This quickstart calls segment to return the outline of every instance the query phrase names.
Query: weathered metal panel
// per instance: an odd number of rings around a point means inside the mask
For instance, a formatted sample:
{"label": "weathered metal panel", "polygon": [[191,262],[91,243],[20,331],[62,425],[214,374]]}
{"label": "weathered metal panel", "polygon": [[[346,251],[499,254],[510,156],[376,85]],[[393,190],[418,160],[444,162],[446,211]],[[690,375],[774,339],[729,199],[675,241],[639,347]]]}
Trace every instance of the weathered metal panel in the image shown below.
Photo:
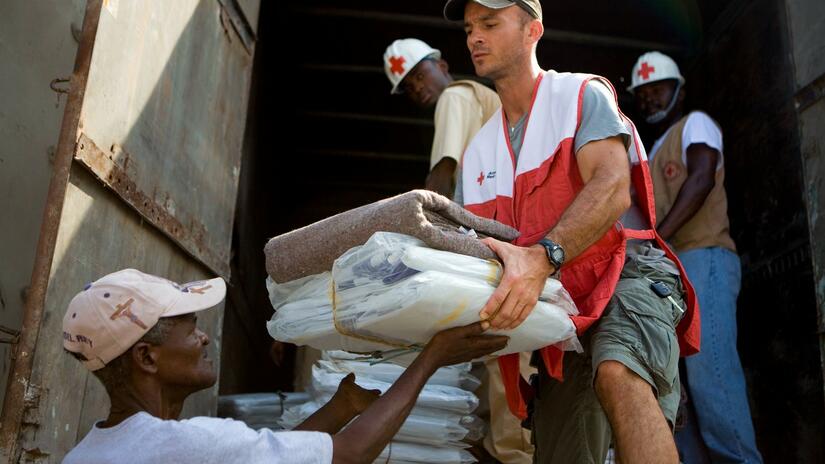
{"label": "weathered metal panel", "polygon": [[[825,3],[820,0],[786,0],[786,7],[788,12],[789,30],[793,54],[797,92],[795,98],[799,115],[801,150],[803,158],[803,170],[806,200],[813,261],[815,285],[818,309],[818,330],[821,342],[825,333],[825,244],[822,240],[825,235],[825,131],[825,101],[823,97],[825,86]],[[820,344],[820,348],[824,376],[825,374],[825,345]]]}
{"label": "weathered metal panel", "polygon": [[[24,457],[48,457],[49,462],[59,462],[96,421],[105,418],[108,406],[104,391],[93,375],[69,355],[63,352],[61,331],[63,315],[70,299],[87,283],[105,274],[122,268],[131,267],[178,281],[190,281],[213,277],[212,272],[197,263],[116,196],[79,165],[74,165],[68,185],[46,300],[46,306],[37,349],[31,383],[39,387],[40,397],[36,408],[27,412],[20,441]],[[220,356],[220,341],[223,313],[222,305],[199,314],[199,325],[210,337],[209,354],[217,362]],[[215,413],[217,392],[217,386],[190,397],[184,410],[185,415],[206,415]]]}
{"label": "weathered metal panel", "polygon": [[260,0],[237,0],[237,2],[251,28],[253,33],[257,34],[260,11]]}
{"label": "weathered metal panel", "polygon": [[113,188],[121,197],[142,213],[151,205],[158,214],[145,217],[217,274],[228,277],[232,226],[251,71],[252,57],[235,33],[226,27],[220,3],[216,1],[180,0],[173,2],[157,0],[139,2],[110,0],[102,11],[81,121],[80,131],[99,148],[94,153],[97,163],[88,156],[79,157],[105,184],[115,187],[109,177],[114,166],[134,185],[129,192]]}
{"label": "weathered metal panel", "polygon": [[[0,225],[0,325],[16,330],[21,328],[25,293],[30,281],[37,242],[60,124],[67,97],[51,90],[48,83],[56,78],[70,76],[77,46],[71,29],[79,29],[83,18],[83,0],[32,0],[24,2],[0,2],[0,88],[2,92],[0,108]],[[0,405],[3,401],[13,347],[9,344],[0,344]]]}
{"label": "weathered metal panel", "polygon": [[825,73],[825,2],[818,0],[786,0],[788,19],[790,23],[790,32],[793,48],[793,54],[797,87],[801,89]]}
{"label": "weathered metal panel", "polygon": [[31,276],[31,283],[26,295],[20,336],[14,348],[0,420],[0,458],[7,457],[12,458],[18,454],[18,437],[22,423],[27,422],[26,411],[36,406],[39,399],[39,390],[30,383],[43,315],[50,270],[72,161],[72,156],[80,113],[80,107],[86,86],[86,79],[92,52],[101,0],[88,0],[74,65],[69,83],[70,90],[60,129],[52,174],[49,184]]}
{"label": "weathered metal panel", "polygon": [[[80,42],[58,145],[27,306],[12,385],[4,402],[3,452],[17,458],[16,446],[23,450],[22,462],[57,462],[106,410],[105,394],[90,374],[62,352],[61,317],[70,298],[87,282],[114,270],[132,266],[179,281],[201,279],[219,273],[228,277],[233,216],[251,69],[250,43],[242,44],[226,27],[221,8],[215,1],[135,2],[89,0],[83,30],[73,26],[70,30]],[[214,338],[209,351],[219,360],[222,306],[201,317],[201,326]],[[208,414],[215,411],[216,387],[193,396],[183,414]]]}
{"label": "weathered metal panel", "polygon": [[[804,163],[805,193],[807,204],[814,270],[815,287],[816,291],[818,308],[818,331],[821,337],[825,332],[825,240],[825,176],[825,116],[825,99],[820,99],[799,114],[801,139],[801,149]],[[821,345],[823,364],[823,372],[825,375],[825,345]]]}

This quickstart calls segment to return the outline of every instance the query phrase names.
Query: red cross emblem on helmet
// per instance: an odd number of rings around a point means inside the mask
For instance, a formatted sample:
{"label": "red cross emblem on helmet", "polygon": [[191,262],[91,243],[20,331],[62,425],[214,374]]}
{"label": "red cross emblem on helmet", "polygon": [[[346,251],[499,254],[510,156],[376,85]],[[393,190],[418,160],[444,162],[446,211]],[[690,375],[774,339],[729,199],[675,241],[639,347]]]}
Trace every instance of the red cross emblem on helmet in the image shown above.
{"label": "red cross emblem on helmet", "polygon": [[651,73],[655,72],[656,68],[652,66],[649,65],[648,62],[643,62],[639,70],[638,71],[638,75],[644,80],[648,80],[650,76]]}
{"label": "red cross emblem on helmet", "polygon": [[389,58],[390,66],[390,71],[394,74],[402,75],[404,71],[404,67],[405,59],[403,56],[393,56]]}

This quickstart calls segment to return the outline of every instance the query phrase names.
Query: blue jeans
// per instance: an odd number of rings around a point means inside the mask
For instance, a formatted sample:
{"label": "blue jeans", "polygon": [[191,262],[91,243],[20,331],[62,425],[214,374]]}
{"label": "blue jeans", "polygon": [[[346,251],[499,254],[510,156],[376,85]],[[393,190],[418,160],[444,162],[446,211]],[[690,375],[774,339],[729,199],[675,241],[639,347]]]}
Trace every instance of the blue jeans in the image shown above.
{"label": "blue jeans", "polygon": [[685,463],[703,462],[693,444],[698,440],[705,441],[712,463],[762,463],[762,458],[756,447],[744,376],[737,350],[736,302],[741,283],[741,267],[738,255],[724,248],[716,247],[691,250],[678,255],[697,293],[701,313],[701,352],[684,359],[687,375],[686,384],[689,400],[693,403],[700,437],[690,436],[694,432],[688,428],[676,434],[676,442]]}

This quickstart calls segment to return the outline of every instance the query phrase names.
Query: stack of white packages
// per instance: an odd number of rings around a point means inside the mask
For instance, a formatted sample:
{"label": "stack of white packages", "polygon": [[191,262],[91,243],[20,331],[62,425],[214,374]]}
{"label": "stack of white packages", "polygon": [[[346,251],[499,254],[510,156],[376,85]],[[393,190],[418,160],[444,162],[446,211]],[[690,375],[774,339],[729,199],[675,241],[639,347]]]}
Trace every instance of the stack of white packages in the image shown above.
{"label": "stack of white packages", "polygon": [[217,416],[236,419],[244,422],[250,427],[257,430],[264,428],[275,430],[281,430],[278,422],[287,409],[311,400],[310,394],[303,392],[291,392],[279,393],[255,393],[228,395],[222,395],[218,397]]}
{"label": "stack of white packages", "polygon": [[[314,347],[323,350],[344,350],[364,353],[425,344],[438,331],[479,321],[479,311],[488,300],[500,280],[502,271],[499,263],[468,256],[431,249],[415,238],[397,233],[377,232],[364,245],[350,249],[335,262],[331,271],[280,284],[268,281],[271,302],[276,311],[267,325],[269,332],[276,340]],[[530,351],[553,344],[565,349],[578,349],[579,345],[570,315],[578,314],[575,305],[558,280],[548,278],[539,301],[524,323],[515,329],[498,332],[510,336],[508,346],[495,355]]]}
{"label": "stack of white packages", "polygon": [[[385,448],[375,463],[422,463],[459,464],[476,462],[475,458],[465,449],[469,447],[466,441],[479,441],[484,435],[484,422],[472,413],[478,406],[478,398],[472,393],[481,382],[470,374],[471,365],[467,363],[439,369],[429,380],[423,389],[411,413],[389,446]],[[312,401],[286,409],[278,424],[285,429],[292,429],[316,411],[331,398],[341,380],[350,372],[356,374],[356,383],[366,389],[376,389],[385,393],[403,372],[405,368],[396,364],[384,363],[374,365],[360,360],[358,356],[343,352],[324,352],[322,359],[313,366]]]}

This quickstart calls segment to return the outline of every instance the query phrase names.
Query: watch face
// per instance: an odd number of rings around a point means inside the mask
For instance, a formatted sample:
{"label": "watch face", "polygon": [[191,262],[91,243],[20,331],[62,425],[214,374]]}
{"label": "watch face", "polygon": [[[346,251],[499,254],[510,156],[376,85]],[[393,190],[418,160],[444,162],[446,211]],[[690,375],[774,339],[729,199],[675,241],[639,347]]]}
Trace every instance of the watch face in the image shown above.
{"label": "watch face", "polygon": [[560,263],[563,262],[564,258],[564,252],[562,248],[558,247],[552,251],[552,256],[553,260]]}

